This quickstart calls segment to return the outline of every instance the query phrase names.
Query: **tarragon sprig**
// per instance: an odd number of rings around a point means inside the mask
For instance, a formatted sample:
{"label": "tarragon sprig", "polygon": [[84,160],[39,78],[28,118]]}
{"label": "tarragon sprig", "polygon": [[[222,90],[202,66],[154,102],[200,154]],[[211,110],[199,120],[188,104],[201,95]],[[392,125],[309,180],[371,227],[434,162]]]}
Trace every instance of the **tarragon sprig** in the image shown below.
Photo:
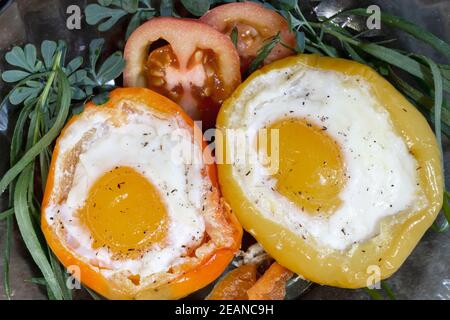
{"label": "tarragon sprig", "polygon": [[3,256],[3,279],[6,296],[10,299],[9,266],[13,219],[15,218],[25,244],[33,259],[43,275],[42,279],[47,288],[49,299],[71,299],[72,295],[66,284],[67,276],[63,268],[45,243],[39,226],[40,204],[50,164],[52,145],[71,113],[78,112],[84,101],[89,98],[97,99],[104,96],[113,85],[111,81],[120,75],[124,66],[124,61],[120,52],[113,53],[98,67],[98,62],[103,44],[103,39],[97,39],[92,41],[89,47],[89,62],[85,65],[82,57],[77,57],[65,63],[67,47],[64,41],[43,41],[40,47],[40,56],[34,45],[28,44],[23,47],[15,47],[5,55],[6,62],[16,68],[2,72],[2,78],[5,82],[16,83],[0,104],[0,110],[10,103],[20,110],[14,129],[10,152],[10,169],[0,178],[0,196],[8,189],[10,209],[0,214],[0,219],[6,219],[6,244]]}

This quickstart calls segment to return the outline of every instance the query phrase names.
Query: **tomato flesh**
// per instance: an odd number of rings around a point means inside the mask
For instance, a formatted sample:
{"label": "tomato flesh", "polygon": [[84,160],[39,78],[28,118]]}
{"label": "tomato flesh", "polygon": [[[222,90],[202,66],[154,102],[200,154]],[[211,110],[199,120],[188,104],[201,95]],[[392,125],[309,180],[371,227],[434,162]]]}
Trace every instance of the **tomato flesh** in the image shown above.
{"label": "tomato flesh", "polygon": [[214,52],[210,49],[196,49],[188,61],[187,66],[180,66],[177,58],[170,45],[166,45],[152,51],[148,57],[145,67],[147,87],[169,98],[182,106],[193,119],[202,118],[207,122],[205,126],[210,126],[210,122],[216,119],[205,119],[205,112],[209,110],[210,115],[216,114],[210,109],[219,109],[221,104],[227,97],[220,74],[220,69]]}
{"label": "tomato flesh", "polygon": [[233,29],[237,28],[237,50],[240,57],[241,68],[241,72],[244,73],[257,54],[267,41],[279,33],[283,44],[277,44],[264,61],[264,65],[279,59],[295,54],[293,50],[288,48],[295,48],[296,42],[294,33],[290,31],[288,23],[285,18],[274,11],[254,2],[246,1],[248,2],[240,2],[230,3],[218,6],[209,11],[199,19],[201,21],[211,26],[220,32],[228,36],[231,36]]}

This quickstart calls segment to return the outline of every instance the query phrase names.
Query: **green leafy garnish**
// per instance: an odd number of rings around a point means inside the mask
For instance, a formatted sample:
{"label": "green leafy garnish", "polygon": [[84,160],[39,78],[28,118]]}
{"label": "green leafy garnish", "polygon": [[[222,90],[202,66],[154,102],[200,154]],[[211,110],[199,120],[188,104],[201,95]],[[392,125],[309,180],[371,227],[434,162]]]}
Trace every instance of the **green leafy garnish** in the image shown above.
{"label": "green leafy garnish", "polygon": [[[156,15],[156,10],[151,5],[151,0],[121,0],[103,1],[99,0],[97,4],[90,4],[85,8],[86,22],[91,25],[97,25],[98,31],[106,31],[113,27],[120,19],[128,15],[132,15],[127,27],[125,36],[126,40],[130,35],[142,22]],[[167,0],[164,0],[167,4]],[[172,8],[171,10],[170,15],[172,12]]]}
{"label": "green leafy garnish", "polygon": [[[6,62],[14,68],[1,73],[2,80],[15,85],[0,103],[0,111],[8,102],[17,106],[19,113],[12,137],[10,155],[10,168],[0,180],[0,194],[9,191],[9,210],[0,213],[0,220],[6,221],[6,243],[3,255],[3,280],[6,296],[10,299],[11,291],[9,280],[9,262],[14,218],[16,220],[25,243],[44,277],[32,278],[31,282],[45,286],[50,299],[72,299],[72,294],[65,284],[66,274],[42,239],[41,231],[36,225],[40,215],[39,199],[36,195],[35,182],[40,181],[37,194],[41,194],[47,177],[53,143],[69,115],[81,112],[86,99],[90,99],[99,106],[108,100],[110,89],[114,87],[112,81],[120,75],[124,66],[122,55],[118,52],[106,58],[102,64],[98,66],[104,39],[95,39],[90,43],[88,62],[79,56],[65,63],[67,47],[64,42],[44,41],[39,50],[32,44],[14,48],[5,55]],[[391,41],[370,42],[365,39],[366,31],[356,33],[335,21],[337,17],[368,16],[366,9],[361,8],[340,12],[326,20],[319,17],[307,19],[296,0],[275,0],[258,2],[284,16],[296,37],[296,47],[290,49],[296,52],[312,53],[334,57],[346,57],[370,66],[384,76],[415,105],[434,126],[438,144],[442,145],[442,133],[450,138],[450,105],[445,94],[450,94],[450,61],[440,65],[429,58],[390,47]],[[155,16],[177,16],[174,0],[160,0],[158,7],[153,7],[150,0],[100,0],[85,7],[86,23],[97,26],[98,31],[106,31],[121,21],[128,21],[124,37],[128,38],[139,25]],[[382,24],[410,35],[433,48],[446,59],[450,59],[450,45],[426,30],[399,17],[382,12],[381,17]],[[285,46],[279,33],[264,43],[251,63],[246,75],[258,69],[277,44]],[[181,0],[181,4],[192,16],[201,16],[211,7],[234,0]],[[442,223],[435,222],[433,229],[441,233],[450,227],[450,194],[445,190]],[[382,281],[382,291],[365,289],[373,299],[396,299],[391,289]],[[236,47],[238,40],[238,30],[234,26],[229,36]],[[96,293],[86,289],[94,299],[102,299]]]}
{"label": "green leafy garnish", "polygon": [[385,300],[385,296],[390,300],[396,300],[395,294],[394,294],[392,290],[387,284],[384,280],[380,282],[381,286],[381,289],[377,289],[365,288],[364,289],[369,296],[374,300]]}
{"label": "green leafy garnish", "polygon": [[264,61],[268,56],[273,49],[281,40],[280,33],[277,33],[274,37],[270,38],[259,50],[256,57],[253,59],[246,73],[246,77],[252,73],[261,66]]}
{"label": "green leafy garnish", "polygon": [[[66,285],[67,276],[62,267],[46,244],[42,242],[43,237],[39,225],[41,200],[37,198],[44,190],[51,159],[51,146],[65,124],[74,106],[81,104],[88,98],[94,98],[94,91],[105,99],[110,88],[115,86],[110,82],[121,74],[124,64],[121,52],[116,52],[110,56],[98,67],[98,61],[104,41],[100,38],[92,41],[89,47],[89,65],[83,66],[83,57],[76,57],[64,65],[67,48],[65,42],[43,41],[39,53],[34,45],[28,44],[23,47],[15,47],[5,55],[7,62],[18,69],[5,71],[2,75],[2,80],[16,83],[0,104],[0,109],[5,107],[8,102],[17,106],[20,111],[15,126],[11,143],[10,156],[10,169],[0,178],[0,195],[8,189],[10,209],[0,214],[0,220],[6,219],[6,244],[3,256],[3,280],[6,296],[10,299],[9,265],[13,220],[15,219],[24,242],[33,259],[40,270],[50,299],[72,299],[72,292]],[[41,182],[37,188],[36,180]]]}
{"label": "green leafy garnish", "polygon": [[186,9],[192,14],[195,16],[199,17],[201,16],[209,10],[210,6],[210,1],[208,0],[181,0],[181,2]]}
{"label": "green leafy garnish", "polygon": [[233,44],[237,49],[238,41],[238,30],[236,26],[234,26],[231,32],[230,37]]}

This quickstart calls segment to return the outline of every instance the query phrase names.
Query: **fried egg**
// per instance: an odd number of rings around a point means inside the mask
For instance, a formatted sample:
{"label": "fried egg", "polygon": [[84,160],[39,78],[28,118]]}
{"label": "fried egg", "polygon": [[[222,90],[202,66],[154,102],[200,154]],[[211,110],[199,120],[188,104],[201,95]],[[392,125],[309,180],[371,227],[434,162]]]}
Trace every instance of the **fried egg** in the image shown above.
{"label": "fried egg", "polygon": [[216,151],[221,189],[243,226],[277,262],[305,279],[321,284],[347,288],[367,287],[393,274],[402,264],[436,217],[442,205],[443,183],[439,150],[433,132],[422,115],[389,83],[369,67],[348,60],[310,55],[300,55],[275,62],[252,74],[221,107],[217,122],[218,131],[225,137]]}
{"label": "fried egg", "polygon": [[[379,223],[383,218],[403,212],[419,210],[425,204],[418,185],[417,163],[409,151],[405,141],[397,134],[386,110],[371,94],[368,84],[360,77],[343,75],[335,72],[297,66],[288,70],[275,70],[263,75],[247,86],[234,106],[234,111],[230,117],[230,128],[244,129],[249,145],[257,145],[258,133],[262,129],[268,130],[268,145],[278,143],[279,153],[277,172],[272,174],[273,167],[265,165],[260,161],[246,161],[239,157],[243,155],[237,152],[233,172],[243,190],[265,216],[284,225],[302,237],[312,237],[318,244],[331,249],[343,250],[356,243],[365,241],[379,232]],[[262,147],[252,155],[270,154],[271,146],[266,150]],[[278,142],[269,134],[272,129],[278,131]]]}
{"label": "fried egg", "polygon": [[[202,156],[203,147],[201,139],[194,138],[192,122],[175,104],[146,89],[120,89],[112,93],[109,102],[102,106],[89,105],[83,113],[70,121],[58,140],[52,161],[52,166],[43,207],[43,227],[50,244],[64,264],[80,262],[90,270],[80,274],[80,280],[107,297],[118,298],[138,298],[149,291],[154,293],[203,264],[220,249],[232,251],[239,246],[239,229],[231,221],[230,214],[221,201],[212,167],[205,165]],[[183,159],[182,150],[190,150],[193,159]],[[167,294],[166,298],[177,297],[191,293],[187,292]],[[101,281],[88,278],[92,270]],[[69,252],[72,257],[69,262],[61,251]],[[108,289],[100,287],[99,282],[106,282]]]}

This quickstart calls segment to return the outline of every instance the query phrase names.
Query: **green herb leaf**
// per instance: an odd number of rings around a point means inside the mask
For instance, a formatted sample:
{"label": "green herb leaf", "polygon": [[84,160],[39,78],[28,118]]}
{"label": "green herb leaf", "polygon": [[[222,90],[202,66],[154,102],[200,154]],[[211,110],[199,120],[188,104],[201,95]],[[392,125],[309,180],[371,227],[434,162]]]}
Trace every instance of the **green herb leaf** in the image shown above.
{"label": "green herb leaf", "polygon": [[12,208],[10,209],[0,213],[0,221],[5,220],[6,218],[14,215],[14,209]]}
{"label": "green herb leaf", "polygon": [[134,13],[136,12],[138,8],[139,0],[122,0],[122,8],[129,13]]}
{"label": "green herb leaf", "polygon": [[160,16],[172,16],[173,12],[173,0],[161,0],[160,9],[159,7]]}
{"label": "green herb leaf", "polygon": [[250,65],[246,73],[247,76],[254,72],[264,61],[268,56],[275,46],[279,43],[281,39],[280,37],[280,33],[279,33],[273,37],[268,41],[267,41],[265,45],[258,50],[257,56],[253,60]]}
{"label": "green herb leaf", "polygon": [[109,99],[109,93],[110,92],[107,91],[103,92],[94,96],[91,100],[95,105],[102,105],[108,101]]}
{"label": "green herb leaf", "polygon": [[58,75],[60,86],[58,93],[58,98],[59,112],[54,125],[42,138],[41,140],[32,146],[18,162],[11,168],[5,174],[0,181],[0,195],[5,191],[7,187],[40,153],[44,148],[48,147],[57,136],[64,125],[69,112],[71,97],[70,85],[68,80],[62,70],[58,70]]}
{"label": "green herb leaf", "polygon": [[10,102],[15,105],[19,105],[21,103],[25,100],[31,97],[36,97],[39,93],[41,89],[39,88],[22,87],[18,87],[14,89],[13,90],[9,98]]}
{"label": "green herb leaf", "polygon": [[364,289],[369,296],[374,300],[384,300],[383,296],[375,289],[365,288]]}
{"label": "green herb leaf", "polygon": [[74,72],[80,68],[83,63],[83,57],[80,56],[73,59],[69,62],[65,68],[65,71],[67,75],[71,75]]}
{"label": "green herb leaf", "polygon": [[125,66],[125,62],[122,56],[122,53],[118,51],[113,54],[107,58],[100,68],[97,74],[97,78],[98,84],[103,85],[112,80],[118,77],[122,72]]}
{"label": "green herb leaf", "polygon": [[201,16],[208,11],[210,7],[210,3],[209,0],[181,0],[181,2],[186,9],[192,14],[197,17]]}
{"label": "green herb leaf", "polygon": [[53,58],[56,51],[57,46],[56,42],[47,40],[44,40],[41,45],[41,52],[44,62],[44,64],[47,70],[50,70],[52,66],[53,62]]}
{"label": "green herb leaf", "polygon": [[[381,22],[389,26],[396,28],[408,33],[418,39],[430,45],[435,49],[444,55],[448,58],[450,58],[450,44],[447,43],[428,31],[412,23],[394,15],[382,12],[381,15]],[[366,16],[370,15],[366,9],[359,8],[351,10],[342,12],[341,14],[352,14]]]}
{"label": "green herb leaf", "polygon": [[9,70],[2,73],[2,80],[6,82],[13,83],[21,80],[25,78],[30,75],[30,73],[25,71],[17,70]]}
{"label": "green herb leaf", "polygon": [[99,38],[91,41],[89,47],[89,53],[90,67],[93,72],[94,76],[96,74],[95,69],[98,59],[101,53],[101,51],[105,41],[103,38]]}
{"label": "green herb leaf", "polygon": [[28,198],[29,188],[33,183],[32,166],[28,165],[21,173],[18,179],[14,195],[14,208],[18,226],[25,244],[33,259],[41,271],[49,286],[52,292],[57,299],[63,299],[62,290],[58,283],[47,258],[43,250],[39,240],[34,230],[29,210],[29,200]]}
{"label": "green herb leaf", "polygon": [[237,48],[238,42],[238,30],[236,26],[234,26],[231,32],[230,37],[234,46]]}
{"label": "green herb leaf", "polygon": [[278,0],[276,2],[279,8],[286,10],[292,10],[297,4],[297,0]]}
{"label": "green herb leaf", "polygon": [[132,32],[138,28],[141,22],[141,14],[140,12],[136,12],[132,17],[127,27],[126,33],[125,35],[125,39],[128,39]]}
{"label": "green herb leaf", "polygon": [[[28,64],[28,60],[23,49],[19,47],[16,46],[10,51],[5,54],[5,58],[7,62],[11,65],[24,69],[30,72],[35,72],[34,65],[30,65]],[[31,55],[32,48],[27,50],[30,51],[29,55]],[[29,44],[28,47],[30,46]]]}
{"label": "green herb leaf", "polygon": [[106,31],[110,29],[118,20],[127,14],[127,11],[120,9],[115,9],[107,7],[102,6],[97,4],[90,4],[85,8],[86,22],[91,25],[95,25],[102,21],[97,27],[99,31]]}
{"label": "green herb leaf", "polygon": [[7,299],[11,300],[11,296],[10,277],[9,273],[10,265],[10,255],[12,243],[13,229],[13,216],[8,216],[6,219],[5,238],[5,242],[3,254],[3,283],[5,294]]}
{"label": "green herb leaf", "polygon": [[296,46],[295,50],[300,53],[303,53],[305,49],[306,42],[305,38],[305,34],[303,32],[295,30],[296,40]]}
{"label": "green herb leaf", "polygon": [[37,62],[36,59],[37,58],[36,53],[36,48],[35,46],[31,44],[27,44],[24,48],[24,52],[27,63],[32,69],[33,71],[37,71],[35,67]]}

